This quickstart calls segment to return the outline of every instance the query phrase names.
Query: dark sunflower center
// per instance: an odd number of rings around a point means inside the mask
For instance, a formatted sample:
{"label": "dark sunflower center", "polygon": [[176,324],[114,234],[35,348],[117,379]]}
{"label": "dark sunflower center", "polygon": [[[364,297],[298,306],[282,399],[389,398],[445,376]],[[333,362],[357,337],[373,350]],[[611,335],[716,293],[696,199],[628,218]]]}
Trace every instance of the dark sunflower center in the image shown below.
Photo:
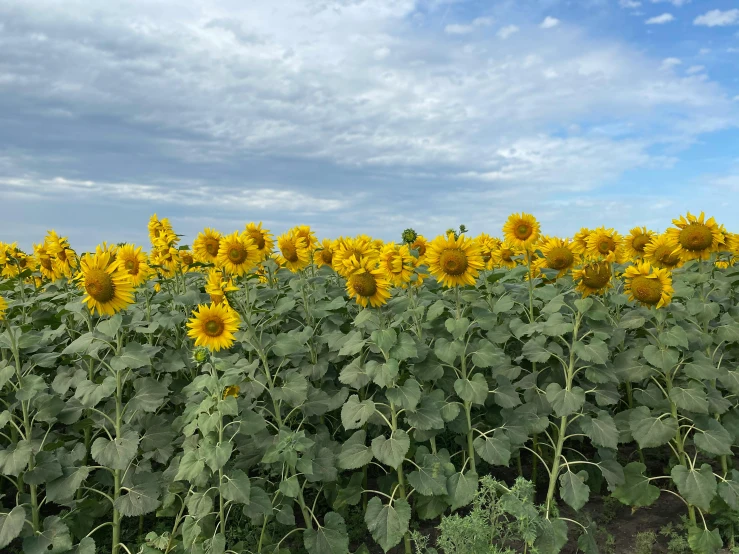
{"label": "dark sunflower center", "polygon": [[181,257],[182,262],[186,265],[189,265],[193,263],[193,258],[191,255],[187,254],[183,254]]}
{"label": "dark sunflower center", "polygon": [[208,239],[205,243],[205,248],[208,253],[212,256],[216,256],[218,254],[219,246],[219,241],[216,239]]}
{"label": "dark sunflower center", "polygon": [[604,237],[599,241],[598,246],[598,251],[602,254],[607,254],[614,250],[616,245],[614,240],[608,237]]}
{"label": "dark sunflower center", "polygon": [[511,262],[513,257],[514,253],[512,250],[508,249],[502,249],[501,252],[501,259],[507,262]]}
{"label": "dark sunflower center", "polygon": [[100,269],[91,269],[85,276],[85,291],[95,300],[102,303],[108,302],[114,298],[115,294],[115,289],[112,279],[108,273]]}
{"label": "dark sunflower center", "polygon": [[572,253],[568,248],[560,247],[556,247],[551,250],[547,258],[548,267],[552,269],[561,270],[570,267],[574,261],[574,257]]}
{"label": "dark sunflower center", "polygon": [[516,231],[516,236],[520,239],[524,240],[530,237],[533,232],[533,228],[527,224],[522,222],[517,226]]}
{"label": "dark sunflower center", "polygon": [[370,297],[376,293],[377,285],[373,276],[368,273],[362,273],[351,276],[351,282],[352,286],[359,296]]}
{"label": "dark sunflower center", "polygon": [[638,252],[644,252],[644,248],[649,241],[649,236],[643,234],[635,237],[632,241],[632,248]]}
{"label": "dark sunflower center", "polygon": [[422,243],[414,243],[413,246],[414,249],[418,250],[419,256],[423,256],[425,254],[426,250],[426,245]]}
{"label": "dark sunflower center", "polygon": [[292,263],[299,261],[299,259],[296,246],[291,242],[286,242],[281,248],[282,254],[286,260]]}
{"label": "dark sunflower center", "polygon": [[27,265],[27,259],[25,258],[19,260],[19,265],[21,268],[25,268]]}
{"label": "dark sunflower center", "polygon": [[258,249],[260,250],[264,249],[265,245],[265,241],[264,236],[261,232],[257,231],[249,231],[249,235],[253,240],[257,246]]}
{"label": "dark sunflower center", "polygon": [[678,240],[682,247],[690,251],[697,252],[705,250],[710,247],[713,241],[713,235],[710,229],[703,224],[699,223],[692,223],[680,231]]}
{"label": "dark sunflower center", "polygon": [[332,263],[333,253],[331,250],[325,249],[320,252],[320,256],[324,264],[331,265]]}
{"label": "dark sunflower center", "polygon": [[224,296],[219,294],[210,294],[209,296],[212,303],[218,305],[219,305],[223,302],[224,298]]}
{"label": "dark sunflower center", "polygon": [[678,255],[671,253],[675,248],[664,245],[657,248],[654,253],[654,257],[665,267],[669,268],[674,267],[679,263],[680,259]]}
{"label": "dark sunflower center", "polygon": [[225,327],[223,321],[217,317],[213,317],[205,322],[203,327],[205,334],[211,337],[216,337],[220,336],[223,332]]}
{"label": "dark sunflower center", "polygon": [[50,272],[52,268],[52,265],[51,258],[47,256],[41,256],[40,259],[40,265],[45,269]]}
{"label": "dark sunflower center", "polygon": [[589,264],[584,270],[582,281],[585,285],[592,289],[600,289],[607,285],[611,277],[611,274],[609,265],[605,263]]}
{"label": "dark sunflower center", "polygon": [[242,264],[247,258],[247,253],[245,249],[240,245],[233,245],[229,250],[228,257],[231,262],[236,265]]}
{"label": "dark sunflower center", "polygon": [[658,279],[650,279],[644,276],[637,276],[631,280],[631,289],[632,293],[636,299],[645,304],[651,305],[655,305],[660,302],[662,291],[662,285]]}
{"label": "dark sunflower center", "polygon": [[135,261],[131,259],[130,259],[126,261],[124,265],[126,269],[130,272],[133,272],[137,265]]}
{"label": "dark sunflower center", "polygon": [[467,257],[463,251],[459,249],[445,249],[440,256],[440,265],[445,273],[449,275],[456,276],[464,274],[468,266],[468,262]]}
{"label": "dark sunflower center", "polygon": [[67,260],[66,250],[64,249],[63,249],[57,253],[57,258],[63,262],[66,262]]}

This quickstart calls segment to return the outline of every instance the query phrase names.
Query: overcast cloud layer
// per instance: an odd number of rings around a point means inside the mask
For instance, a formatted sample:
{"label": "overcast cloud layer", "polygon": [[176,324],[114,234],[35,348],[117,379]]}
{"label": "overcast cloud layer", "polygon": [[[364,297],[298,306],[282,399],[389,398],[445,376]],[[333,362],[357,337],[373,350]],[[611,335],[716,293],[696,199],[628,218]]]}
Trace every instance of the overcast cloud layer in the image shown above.
{"label": "overcast cloud layer", "polygon": [[506,1],[416,0],[83,1],[7,0],[0,4],[0,239],[31,247],[50,227],[71,238],[73,246],[83,251],[104,240],[146,243],[146,222],[152,213],[170,217],[177,231],[191,238],[206,225],[229,232],[254,219],[278,233],[297,223],[313,224],[320,237],[364,233],[396,241],[403,228],[412,227],[431,236],[464,222],[474,235],[483,231],[497,235],[507,214],[523,210],[536,214],[548,234],[570,235],[581,227],[603,224],[625,231],[640,223],[662,230],[680,213],[704,210],[739,232],[739,12],[725,1],[653,0]]}

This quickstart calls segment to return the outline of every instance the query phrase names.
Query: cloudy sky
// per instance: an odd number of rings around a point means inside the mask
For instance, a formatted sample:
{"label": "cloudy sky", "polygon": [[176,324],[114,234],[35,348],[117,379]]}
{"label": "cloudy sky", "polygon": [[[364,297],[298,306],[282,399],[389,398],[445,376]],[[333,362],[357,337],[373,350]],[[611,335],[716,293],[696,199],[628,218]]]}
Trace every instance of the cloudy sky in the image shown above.
{"label": "cloudy sky", "polygon": [[406,226],[432,236],[462,222],[476,233],[498,234],[505,217],[515,210],[535,213],[548,234],[570,235],[583,226],[608,225],[623,231],[642,223],[660,231],[682,212],[704,210],[735,231],[739,228],[739,4],[731,0],[108,0],[3,0],[0,13],[0,239],[30,247],[51,227],[70,238],[74,247],[84,250],[103,240],[146,243],[146,223],[152,212],[169,218],[188,241],[206,225],[229,233],[253,219],[278,233],[297,223],[311,224],[321,237],[366,233],[393,241]]}

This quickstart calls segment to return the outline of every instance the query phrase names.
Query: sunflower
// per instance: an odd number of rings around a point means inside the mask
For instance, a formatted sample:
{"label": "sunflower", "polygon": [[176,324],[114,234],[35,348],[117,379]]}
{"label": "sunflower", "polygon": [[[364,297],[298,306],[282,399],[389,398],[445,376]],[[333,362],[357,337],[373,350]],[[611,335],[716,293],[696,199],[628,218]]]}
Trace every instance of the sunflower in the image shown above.
{"label": "sunflower", "polygon": [[569,239],[563,239],[552,237],[542,241],[539,247],[543,255],[533,263],[533,267],[540,271],[545,268],[558,271],[557,278],[564,276],[575,264],[575,254],[572,249]]}
{"label": "sunflower", "polygon": [[12,278],[17,276],[27,268],[29,264],[29,256],[21,250],[13,243],[6,253],[5,257],[6,263],[3,268],[1,275],[7,278]]}
{"label": "sunflower", "polygon": [[354,258],[361,262],[365,260],[376,260],[379,255],[378,251],[374,246],[372,239],[364,235],[353,238],[341,238],[337,239],[332,260],[332,264],[335,271],[346,278],[353,267],[351,259]]}
{"label": "sunflower", "polygon": [[271,234],[268,230],[262,228],[262,221],[257,224],[251,222],[246,225],[246,234],[251,237],[257,246],[259,252],[263,260],[269,257],[274,246],[274,241]]}
{"label": "sunflower", "polygon": [[195,260],[192,252],[188,250],[178,250],[178,258],[181,270],[184,273],[197,270],[197,268],[191,265],[195,263]]}
{"label": "sunflower", "polygon": [[213,268],[208,272],[208,276],[205,287],[205,292],[210,295],[211,302],[216,305],[224,303],[228,306],[228,301],[225,294],[227,292],[237,291],[239,289],[233,283],[231,279],[225,280],[223,273],[220,269]]}
{"label": "sunflower", "polygon": [[588,249],[588,239],[590,235],[593,231],[587,228],[581,228],[574,236],[572,240],[572,250],[582,258],[585,257],[586,253]]}
{"label": "sunflower", "polygon": [[165,277],[170,278],[174,276],[178,265],[178,250],[173,245],[168,247],[160,248],[155,248],[150,254],[150,265],[158,266],[158,272]]}
{"label": "sunflower", "polygon": [[313,259],[317,267],[328,266],[326,267],[332,268],[333,257],[336,246],[336,242],[329,239],[324,239],[314,252]]}
{"label": "sunflower", "polygon": [[593,260],[599,260],[604,259],[610,262],[622,263],[625,259],[625,255],[621,235],[613,229],[607,229],[602,226],[590,232],[587,241],[587,249],[585,253],[587,257]]}
{"label": "sunflower", "polygon": [[695,259],[703,260],[708,259],[711,253],[717,250],[719,246],[724,240],[721,230],[712,217],[705,221],[704,211],[697,217],[688,212],[686,218],[682,216],[678,219],[672,219],[676,227],[667,229],[666,234],[672,240],[677,243],[678,248],[677,252],[683,261]]}
{"label": "sunflower", "polygon": [[8,305],[4,298],[0,295],[0,321],[4,320],[5,318],[7,308],[8,310]]}
{"label": "sunflower", "polygon": [[224,389],[222,397],[224,400],[228,397],[232,397],[237,398],[240,392],[240,387],[237,385],[230,385],[232,386],[228,386]]}
{"label": "sunflower", "polygon": [[112,315],[133,303],[133,292],[134,288],[129,274],[125,271],[118,260],[112,262],[110,253],[104,252],[99,254],[87,254],[80,260],[80,272],[76,278],[79,280],[79,286],[87,293],[83,300],[91,312],[97,311],[99,315]]}
{"label": "sunflower", "polygon": [[678,251],[678,244],[665,233],[655,237],[644,247],[644,259],[654,266],[666,269],[673,269],[682,265],[682,261]]}
{"label": "sunflower", "polygon": [[148,229],[151,242],[155,247],[164,239],[167,244],[179,242],[179,238],[175,233],[168,219],[166,218],[159,220],[156,214],[152,214],[148,225]]}
{"label": "sunflower", "polygon": [[311,251],[318,243],[317,239],[314,233],[308,225],[300,225],[293,228],[292,230],[296,236],[305,240],[306,246]]}
{"label": "sunflower", "polygon": [[193,316],[187,324],[189,337],[195,339],[195,346],[203,346],[215,351],[232,346],[235,340],[234,334],[238,329],[240,322],[238,314],[225,304],[212,304],[208,305],[199,305]]}
{"label": "sunflower", "polygon": [[219,231],[210,228],[206,228],[199,233],[193,243],[193,254],[196,260],[202,263],[210,263],[215,264],[217,260],[221,235]]}
{"label": "sunflower", "polygon": [[393,243],[389,243],[382,248],[378,261],[378,265],[385,273],[387,277],[394,286],[405,288],[410,281],[415,269],[417,260],[411,254],[407,245],[402,245],[398,246]]}
{"label": "sunflower", "polygon": [[350,297],[354,298],[357,303],[363,307],[367,307],[368,303],[375,308],[384,305],[390,297],[390,283],[382,269],[375,267],[375,260],[367,259],[361,260],[354,256],[348,260],[346,265],[347,269],[346,289]]}
{"label": "sunflower", "polygon": [[425,254],[427,250],[428,245],[428,241],[425,237],[421,235],[417,235],[416,239],[415,239],[411,245],[411,249],[418,251],[418,257],[420,260],[424,260]]}
{"label": "sunflower", "polygon": [[583,297],[587,297],[591,294],[603,294],[611,285],[611,264],[607,261],[597,261],[586,264],[581,268],[573,270],[573,278],[577,283],[576,290],[580,291]]}
{"label": "sunflower", "polygon": [[59,276],[72,277],[73,269],[77,264],[77,257],[75,251],[70,248],[67,237],[61,237],[53,230],[49,230],[45,239],[45,243],[47,250],[52,256],[55,270]]}
{"label": "sunflower", "polygon": [[511,269],[517,266],[519,262],[513,258],[519,254],[515,246],[507,241],[502,241],[495,250],[492,251],[491,262],[492,267],[503,267]]}
{"label": "sunflower", "polygon": [[255,243],[250,236],[243,232],[235,232],[230,235],[223,236],[220,241],[217,260],[218,266],[223,268],[227,273],[239,276],[243,275],[254,267],[262,260],[261,255]]}
{"label": "sunflower", "polygon": [[499,247],[501,243],[500,239],[488,235],[483,233],[474,238],[480,248],[484,264],[485,262],[485,268],[489,270],[493,268],[493,252]]}
{"label": "sunflower", "polygon": [[629,296],[629,300],[635,300],[645,306],[660,308],[669,304],[673,293],[672,280],[669,270],[657,268],[653,270],[649,262],[641,261],[632,266],[628,267],[625,272],[625,283],[624,290]]}
{"label": "sunflower", "polygon": [[719,269],[727,269],[731,264],[730,260],[722,259],[714,261],[714,266]]}
{"label": "sunflower", "polygon": [[54,281],[60,277],[54,266],[52,257],[44,244],[33,244],[34,250],[33,259],[42,275],[42,276],[50,281]]}
{"label": "sunflower", "polygon": [[310,264],[311,250],[306,238],[299,236],[296,230],[293,229],[278,237],[278,248],[279,252],[275,258],[278,264],[282,267],[287,267],[290,271],[295,272],[305,269]]}
{"label": "sunflower", "polygon": [[449,287],[463,285],[474,285],[479,271],[484,269],[485,265],[480,248],[475,241],[462,235],[457,238],[451,233],[446,236],[439,236],[430,243],[426,253],[426,263],[429,267],[429,271],[442,285]]}
{"label": "sunflower", "polygon": [[626,236],[624,240],[624,247],[628,256],[633,259],[643,258],[645,246],[654,238],[655,234],[654,232],[649,230],[645,227],[635,227],[630,230],[630,234]]}
{"label": "sunflower", "polygon": [[526,251],[531,250],[539,238],[540,230],[540,226],[537,220],[532,215],[521,212],[521,214],[515,214],[510,215],[503,227],[503,231],[505,240],[516,247],[517,249]]}
{"label": "sunflower", "polygon": [[97,245],[95,252],[97,255],[101,255],[105,253],[108,253],[110,257],[110,262],[115,261],[117,254],[118,246],[115,244],[109,244],[106,242]]}
{"label": "sunflower", "polygon": [[142,247],[137,247],[132,244],[125,244],[117,250],[117,258],[123,270],[129,275],[133,286],[137,287],[146,282],[150,277],[153,272],[147,263],[147,255],[142,251]]}

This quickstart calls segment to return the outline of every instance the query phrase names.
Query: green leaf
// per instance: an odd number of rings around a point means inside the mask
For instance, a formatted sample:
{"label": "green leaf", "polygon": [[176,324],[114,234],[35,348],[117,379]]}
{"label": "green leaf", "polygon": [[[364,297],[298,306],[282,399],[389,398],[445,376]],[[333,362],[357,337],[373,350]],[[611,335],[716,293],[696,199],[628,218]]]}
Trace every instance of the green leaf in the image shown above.
{"label": "green leaf", "polygon": [[128,517],[139,516],[149,513],[157,509],[161,503],[159,499],[159,484],[155,475],[148,473],[137,473],[132,477],[133,485],[124,486],[123,494],[116,499],[114,503],[115,508],[124,516]]}
{"label": "green leaf", "polygon": [[88,332],[82,335],[76,339],[71,343],[62,351],[62,355],[67,355],[79,353],[86,353],[89,349],[95,339],[94,335]]}
{"label": "green leaf", "polygon": [[24,481],[29,484],[40,485],[55,480],[63,475],[62,467],[58,459],[53,452],[40,451],[36,454],[35,459],[34,469],[24,473]]}
{"label": "green leaf", "polygon": [[213,511],[213,500],[207,493],[201,492],[194,492],[188,495],[185,501],[188,510],[188,514],[199,519],[205,517]]}
{"label": "green leaf", "polygon": [[434,348],[434,351],[438,359],[450,365],[453,365],[457,359],[464,351],[464,345],[463,345],[456,341],[452,342],[442,337],[436,340]]}
{"label": "green leaf", "polygon": [[60,478],[56,479],[47,485],[46,490],[46,499],[53,502],[63,503],[72,499],[82,483],[87,479],[90,471],[88,467],[83,466],[78,468],[72,467],[63,469],[63,474]]}
{"label": "green leaf", "polygon": [[101,384],[96,384],[89,380],[84,380],[78,384],[74,396],[79,400],[81,404],[87,408],[95,407],[102,399],[112,396],[116,389],[116,379],[110,376],[105,378]]}
{"label": "green leaf", "polygon": [[40,534],[27,537],[23,540],[23,554],[45,554],[64,553],[72,549],[73,544],[69,530],[64,522],[58,516],[51,516],[44,519],[43,530]]}
{"label": "green leaf", "polygon": [[575,510],[578,511],[585,505],[589,497],[589,488],[585,483],[588,476],[587,472],[583,470],[577,473],[577,474],[569,470],[561,474],[559,478],[560,486],[560,494],[563,500]]}
{"label": "green leaf", "polygon": [[710,530],[703,528],[699,528],[695,526],[691,526],[688,530],[688,543],[693,553],[698,554],[716,554],[723,545],[719,530],[717,529]]}
{"label": "green leaf", "polygon": [[372,378],[374,383],[381,387],[389,387],[393,385],[400,370],[398,361],[391,358],[385,362],[376,367],[376,372],[370,372],[368,366],[368,374]]}
{"label": "green leaf", "polygon": [[113,369],[119,371],[126,369],[137,369],[143,367],[149,366],[151,362],[149,354],[145,350],[143,346],[138,343],[133,342],[126,345],[122,350],[119,356],[112,358],[110,364]]}
{"label": "green leaf", "polygon": [[709,417],[706,426],[701,425],[698,432],[694,436],[694,444],[701,450],[710,454],[731,456],[733,451],[731,447],[733,440],[729,432],[716,420]]}
{"label": "green leaf", "polygon": [[213,444],[201,443],[201,447],[200,447],[203,459],[214,473],[226,465],[231,456],[233,445],[232,441],[224,441],[224,442]]}
{"label": "green leaf", "polygon": [[237,469],[232,471],[228,474],[224,474],[225,482],[220,486],[220,491],[224,498],[228,501],[244,504],[248,504],[250,500],[250,493],[251,487],[248,475],[241,470]]}
{"label": "green leaf", "polygon": [[492,435],[478,436],[473,442],[473,447],[480,457],[487,462],[493,465],[501,465],[506,466],[509,464],[511,453],[511,447],[509,438],[502,430],[496,429]]}
{"label": "green leaf", "polygon": [[279,485],[279,491],[284,495],[290,498],[297,498],[301,490],[300,483],[297,476],[295,475],[281,481]]}
{"label": "green leaf", "polygon": [[[366,342],[366,340],[362,338],[362,333],[358,331],[355,331],[350,334],[347,341],[343,345],[339,351],[339,355],[343,356],[359,354]],[[365,312],[371,312],[370,310],[366,310],[360,313],[360,315]]]}
{"label": "green leaf", "polygon": [[425,463],[407,475],[408,482],[420,495],[427,496],[442,496],[447,494],[446,476],[438,463],[434,463],[431,467],[427,467]]}
{"label": "green leaf", "polygon": [[533,362],[540,363],[546,362],[552,355],[545,347],[546,337],[542,336],[535,336],[524,344],[522,351],[522,355],[527,359]]}
{"label": "green leaf", "polygon": [[201,528],[198,524],[198,520],[194,517],[190,516],[185,516],[183,523],[182,533],[183,545],[187,549],[191,549],[201,532]]}
{"label": "green leaf", "polygon": [[383,352],[388,353],[392,347],[397,343],[397,335],[394,329],[389,328],[387,329],[377,330],[372,332],[371,337],[372,342],[376,344]]}
{"label": "green leaf", "polygon": [[185,453],[180,461],[178,471],[174,480],[177,481],[181,480],[192,481],[202,474],[205,467],[205,461],[199,457],[199,453],[194,450]]}
{"label": "green leaf", "polygon": [[136,455],[138,450],[139,436],[135,431],[129,430],[124,432],[122,437],[117,438],[111,441],[104,437],[98,437],[93,443],[91,449],[91,454],[94,460],[100,464],[112,469],[125,470]]}
{"label": "green leaf", "polygon": [[463,401],[481,405],[484,404],[488,394],[488,383],[482,374],[476,372],[471,379],[457,379],[454,384],[454,389]]}
{"label": "green leaf", "polygon": [[433,429],[444,429],[444,421],[442,418],[442,410],[445,404],[443,391],[437,389],[429,393],[427,393],[422,396],[420,403],[414,412],[406,412],[405,415],[408,423],[420,431],[427,431]]}
{"label": "green leaf", "polygon": [[688,348],[689,346],[687,333],[685,331],[682,327],[675,325],[661,332],[659,335],[659,342],[667,346]]}
{"label": "green leaf", "polygon": [[641,448],[657,447],[665,444],[675,437],[678,427],[677,420],[671,417],[661,418],[653,417],[648,407],[641,406],[632,410],[629,421],[631,433]]}
{"label": "green leaf", "polygon": [[390,350],[389,357],[393,358],[399,361],[403,361],[418,356],[418,349],[415,341],[409,333],[403,332],[398,335],[398,340],[395,346]]}
{"label": "green leaf", "polygon": [[694,469],[689,469],[681,465],[677,465],[671,470],[671,475],[680,493],[686,501],[700,508],[705,512],[709,512],[711,502],[717,493],[717,482],[711,467],[707,464],[703,464],[699,470]]}
{"label": "green leaf", "polygon": [[670,391],[670,399],[679,409],[701,414],[708,414],[708,402],[706,392],[701,385],[695,384],[687,388],[683,388],[675,385]]}
{"label": "green leaf", "polygon": [[739,510],[739,471],[736,470],[732,470],[729,479],[725,481],[721,481],[718,485],[718,494],[734,512]]}
{"label": "green leaf", "polygon": [[372,452],[375,458],[396,470],[401,465],[410,446],[410,440],[406,432],[400,429],[396,429],[391,435],[390,439],[386,439],[383,435],[376,437],[372,440]]}
{"label": "green leaf", "polygon": [[613,449],[617,449],[619,434],[616,425],[612,417],[606,411],[599,411],[596,420],[589,416],[585,416],[580,419],[580,423],[583,429],[595,445]]}
{"label": "green leaf", "polygon": [[324,518],[324,525],[319,527],[317,530],[311,529],[306,530],[303,535],[305,548],[309,554],[347,554],[349,550],[349,538],[344,520],[340,515],[334,512],[328,512]]}
{"label": "green leaf", "polygon": [[168,394],[168,387],[166,384],[149,377],[135,379],[134,384],[135,394],[128,404],[128,410],[147,412],[155,412],[162,407],[163,402]]}
{"label": "green leaf", "polygon": [[606,480],[608,484],[608,488],[611,492],[617,487],[623,485],[625,482],[624,470],[616,460],[610,460],[606,459],[599,462],[598,463],[602,475]]}
{"label": "green leaf", "polygon": [[6,450],[0,450],[0,473],[4,475],[18,476],[28,466],[32,452],[31,442],[25,440],[21,440],[15,445],[10,445]]}
{"label": "green leaf", "polygon": [[624,476],[625,482],[613,491],[612,496],[625,504],[635,508],[648,506],[654,503],[660,497],[660,488],[650,484],[648,479],[644,474],[646,467],[644,464],[637,462],[630,462],[624,469]]}
{"label": "green leaf", "polygon": [[458,319],[454,318],[448,318],[445,322],[445,326],[446,328],[455,340],[462,340],[470,326],[470,321],[467,317],[463,317]]}
{"label": "green leaf", "polygon": [[122,318],[121,314],[115,314],[115,315],[108,318],[109,319],[102,320],[98,323],[96,329],[101,333],[109,338],[114,338],[116,334],[120,328],[122,323]]}
{"label": "green leaf", "polygon": [[576,300],[574,303],[580,313],[585,313],[592,307],[593,303],[593,299],[589,297],[587,297],[580,299]]}
{"label": "green leaf", "polygon": [[582,388],[575,386],[570,390],[564,389],[557,383],[550,383],[546,389],[546,398],[554,410],[558,417],[563,417],[571,415],[579,411],[583,406],[585,399],[585,392]]}
{"label": "green leaf", "polygon": [[[559,554],[566,543],[568,538],[568,531],[566,522],[560,519],[543,519],[540,524],[540,528],[538,531],[534,547],[537,554]],[[590,300],[590,298],[585,298],[581,300]],[[578,300],[576,303],[582,301]]]}
{"label": "green leaf", "polygon": [[386,390],[386,397],[396,406],[400,406],[404,409],[410,411],[414,411],[421,397],[421,388],[418,382],[414,379],[409,379],[400,387],[395,387]]}
{"label": "green leaf", "polygon": [[449,499],[451,503],[451,510],[454,511],[471,503],[477,491],[478,485],[478,473],[468,469],[467,473],[456,472],[447,478],[446,486]]}
{"label": "green leaf", "polygon": [[411,507],[405,499],[396,499],[392,505],[383,505],[379,497],[374,496],[368,503],[365,515],[365,522],[373,538],[385,552],[398,545],[408,530],[411,514]]}
{"label": "green leaf", "polygon": [[446,306],[445,307],[444,301],[440,299],[433,303],[428,309],[426,315],[426,321],[431,321],[439,317],[444,311]]}
{"label": "green leaf", "polygon": [[678,353],[674,349],[668,348],[660,349],[653,345],[646,345],[643,351],[644,358],[653,366],[663,371],[669,371],[677,365],[678,361]]}
{"label": "green leaf", "polygon": [[284,381],[278,392],[279,392],[278,397],[291,406],[296,407],[306,401],[308,394],[308,383],[305,377],[298,373],[293,373]]}
{"label": "green leaf", "polygon": [[341,412],[342,425],[346,430],[357,429],[362,427],[376,411],[375,404],[370,400],[359,401],[358,395],[351,395],[343,406]]}
{"label": "green leaf", "polygon": [[504,295],[497,299],[493,308],[493,312],[496,314],[506,313],[510,311],[514,307],[515,303],[513,298],[508,295]]}
{"label": "green leaf", "polygon": [[593,338],[588,345],[580,341],[576,341],[574,345],[574,353],[582,360],[599,364],[605,364],[608,360],[608,347],[605,342],[597,338]]}
{"label": "green leaf", "polygon": [[25,509],[21,506],[16,506],[8,513],[0,514],[0,548],[4,548],[19,535],[23,528],[25,520]]}
{"label": "green leaf", "polygon": [[342,444],[340,452],[338,456],[338,464],[340,469],[357,469],[366,465],[372,460],[373,455],[371,449],[366,444],[366,432],[363,430],[358,430],[349,439]]}

